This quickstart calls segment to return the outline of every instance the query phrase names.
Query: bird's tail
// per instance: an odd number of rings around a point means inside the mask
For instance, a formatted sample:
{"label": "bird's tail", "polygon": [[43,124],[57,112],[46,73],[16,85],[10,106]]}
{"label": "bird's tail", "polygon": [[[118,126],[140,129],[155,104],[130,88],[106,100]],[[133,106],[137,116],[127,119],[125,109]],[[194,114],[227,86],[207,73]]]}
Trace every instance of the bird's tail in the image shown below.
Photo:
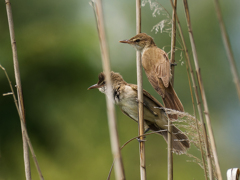
{"label": "bird's tail", "polygon": [[[173,139],[172,143],[173,151],[174,152],[177,154],[182,154],[186,153],[187,150],[190,146],[189,140],[187,136],[180,130],[177,127],[173,126],[172,127],[172,135],[173,133],[172,137]],[[159,134],[163,135],[163,136],[167,143],[168,141],[168,132],[166,131],[164,131]]]}
{"label": "bird's tail", "polygon": [[[190,146],[189,138],[180,130],[175,126],[173,124],[172,129],[172,137],[173,141],[172,142],[173,152],[175,152],[177,154],[182,154],[186,153],[187,150]],[[153,124],[148,124],[149,128],[153,131],[155,131],[164,130]],[[166,130],[167,131],[162,131],[158,133],[158,134],[162,135],[167,143],[168,143],[168,131]]]}
{"label": "bird's tail", "polygon": [[[182,104],[176,93],[171,84],[168,85],[170,86],[166,89],[165,94],[163,98],[163,101],[166,108],[168,108],[179,111],[184,112],[184,109]],[[176,119],[178,118],[173,118]]]}

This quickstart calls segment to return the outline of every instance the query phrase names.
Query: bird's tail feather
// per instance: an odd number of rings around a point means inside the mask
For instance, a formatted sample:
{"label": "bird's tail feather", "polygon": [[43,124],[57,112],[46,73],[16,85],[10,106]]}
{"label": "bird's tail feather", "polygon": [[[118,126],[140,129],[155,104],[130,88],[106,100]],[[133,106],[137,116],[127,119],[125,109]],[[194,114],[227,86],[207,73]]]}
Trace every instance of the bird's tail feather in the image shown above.
{"label": "bird's tail feather", "polygon": [[[177,154],[182,154],[186,153],[187,150],[190,146],[189,140],[187,136],[180,130],[177,127],[173,126],[172,128],[172,132],[173,136],[172,137],[173,139],[172,144],[173,148],[173,152],[175,152]],[[161,136],[162,134],[167,143],[168,141],[168,133],[167,131],[163,131],[162,133],[161,131]]]}
{"label": "bird's tail feather", "polygon": [[[168,85],[170,86],[166,89],[164,98],[163,99],[164,104],[166,108],[168,108],[183,112],[184,112],[184,109],[182,104],[176,93],[171,84]],[[176,119],[175,117],[174,119]]]}
{"label": "bird's tail feather", "polygon": [[[180,130],[175,126],[173,124],[172,128],[172,132],[173,136],[172,135],[173,141],[173,152],[175,152],[177,154],[182,154],[186,153],[187,150],[190,146],[189,138]],[[158,133],[158,134],[162,135],[167,143],[168,143],[168,132],[166,128],[166,131],[162,131]],[[153,131],[155,131],[164,130],[158,127],[153,124],[148,124],[148,127]]]}

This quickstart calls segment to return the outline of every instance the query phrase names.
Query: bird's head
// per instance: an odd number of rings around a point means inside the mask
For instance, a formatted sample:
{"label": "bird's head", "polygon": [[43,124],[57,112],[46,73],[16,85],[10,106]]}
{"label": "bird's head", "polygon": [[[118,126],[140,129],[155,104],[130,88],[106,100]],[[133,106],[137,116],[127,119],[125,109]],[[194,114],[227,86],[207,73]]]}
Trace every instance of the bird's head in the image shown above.
{"label": "bird's head", "polygon": [[[106,93],[106,77],[104,73],[102,72],[101,72],[98,77],[98,81],[97,84],[95,84],[89,87],[88,90],[91,89],[93,89],[98,88],[100,92],[105,93]],[[123,79],[121,75],[118,73],[116,73],[112,71],[111,72],[110,78],[111,80],[113,90],[117,89],[122,83],[126,83]]]}
{"label": "bird's head", "polygon": [[132,45],[136,50],[141,51],[145,48],[147,48],[151,46],[155,45],[155,44],[152,37],[148,35],[145,33],[141,33],[137,34],[137,35],[133,37],[128,40],[123,40],[118,42],[125,43]]}

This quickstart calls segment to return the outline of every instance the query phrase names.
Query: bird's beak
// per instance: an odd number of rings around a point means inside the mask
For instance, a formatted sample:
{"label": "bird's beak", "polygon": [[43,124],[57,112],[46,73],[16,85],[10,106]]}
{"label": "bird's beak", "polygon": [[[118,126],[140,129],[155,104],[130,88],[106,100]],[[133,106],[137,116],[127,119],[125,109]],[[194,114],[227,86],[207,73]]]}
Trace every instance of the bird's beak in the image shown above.
{"label": "bird's beak", "polygon": [[102,87],[104,85],[93,84],[95,85],[90,86],[88,89],[88,90]]}
{"label": "bird's beak", "polygon": [[118,42],[122,43],[126,43],[130,44],[132,42],[129,40],[123,40]]}

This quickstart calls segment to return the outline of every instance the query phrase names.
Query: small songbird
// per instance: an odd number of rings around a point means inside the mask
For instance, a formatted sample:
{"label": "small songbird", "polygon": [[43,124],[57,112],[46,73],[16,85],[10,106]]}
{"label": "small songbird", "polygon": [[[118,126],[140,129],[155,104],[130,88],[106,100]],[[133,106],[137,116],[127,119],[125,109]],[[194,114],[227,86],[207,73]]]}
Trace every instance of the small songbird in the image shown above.
{"label": "small songbird", "polygon": [[[111,80],[113,93],[113,97],[115,102],[120,108],[124,114],[128,116],[132,119],[137,122],[138,120],[138,114],[137,85],[129,84],[123,80],[122,76],[118,73],[111,72]],[[168,136],[167,127],[168,123],[168,119],[166,114],[162,106],[154,97],[150,95],[147,91],[143,90],[143,94],[144,116],[144,123],[145,133],[149,129],[153,131],[166,130],[161,132],[158,132],[158,134],[162,135],[167,142]],[[186,151],[190,146],[188,138],[183,132],[173,125],[172,127],[173,137],[173,151],[178,154],[186,153]],[[105,77],[104,73],[99,73],[98,80],[97,84],[91,85],[88,89],[98,88],[101,93],[106,93],[106,84]]]}
{"label": "small songbird", "polygon": [[[142,65],[149,81],[153,87],[162,98],[164,103],[165,107],[183,112],[184,110],[183,106],[181,102],[173,88],[170,81],[171,80],[171,76],[170,61],[169,61],[167,53],[161,49],[157,47],[155,43],[154,42],[152,37],[144,33],[140,33],[128,40],[123,40],[119,42],[123,43],[127,43],[133,46],[136,50],[141,52],[142,54]],[[173,118],[176,119],[176,116]]]}

